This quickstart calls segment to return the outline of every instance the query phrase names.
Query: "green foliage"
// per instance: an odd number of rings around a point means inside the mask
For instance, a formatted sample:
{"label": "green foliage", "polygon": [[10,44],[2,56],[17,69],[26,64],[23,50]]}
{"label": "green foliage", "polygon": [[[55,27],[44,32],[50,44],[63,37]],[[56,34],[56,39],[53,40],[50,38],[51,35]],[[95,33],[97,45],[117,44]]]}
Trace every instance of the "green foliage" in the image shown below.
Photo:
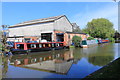
{"label": "green foliage", "polygon": [[81,43],[82,38],[78,36],[73,36],[72,41],[74,44],[74,46],[80,46],[80,41]]}
{"label": "green foliage", "polygon": [[93,40],[95,38],[93,37],[88,37],[87,40]]}
{"label": "green foliage", "polygon": [[98,38],[103,38],[103,39],[111,37],[115,36],[114,35],[115,31],[113,27],[113,24],[108,20],[104,18],[97,18],[99,19],[94,19],[90,22],[88,22],[86,28],[84,29],[83,30],[84,33],[90,34],[90,36]]}
{"label": "green foliage", "polygon": [[109,37],[111,38],[108,38],[110,42],[113,42],[114,44],[115,40],[116,39]]}
{"label": "green foliage", "polygon": [[2,44],[0,44],[0,51],[2,51]]}

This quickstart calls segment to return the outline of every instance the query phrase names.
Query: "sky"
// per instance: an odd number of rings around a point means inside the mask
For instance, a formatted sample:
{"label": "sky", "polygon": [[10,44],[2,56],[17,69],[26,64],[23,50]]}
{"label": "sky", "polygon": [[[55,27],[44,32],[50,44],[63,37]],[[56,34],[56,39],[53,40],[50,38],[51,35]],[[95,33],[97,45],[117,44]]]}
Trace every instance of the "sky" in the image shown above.
{"label": "sky", "polygon": [[66,15],[68,19],[69,19],[71,23],[77,23],[80,27],[82,29],[86,27],[87,23],[91,21],[92,19],[103,18],[109,19],[114,25],[114,27],[117,31],[118,29],[118,3],[114,2],[2,2],[2,24],[11,25],[12,25],[23,22],[24,21],[32,20],[37,19],[51,17],[53,16]]}
{"label": "sky", "polygon": [[[3,2],[113,2],[115,0],[0,0]],[[116,2],[120,1],[120,0],[116,0]]]}

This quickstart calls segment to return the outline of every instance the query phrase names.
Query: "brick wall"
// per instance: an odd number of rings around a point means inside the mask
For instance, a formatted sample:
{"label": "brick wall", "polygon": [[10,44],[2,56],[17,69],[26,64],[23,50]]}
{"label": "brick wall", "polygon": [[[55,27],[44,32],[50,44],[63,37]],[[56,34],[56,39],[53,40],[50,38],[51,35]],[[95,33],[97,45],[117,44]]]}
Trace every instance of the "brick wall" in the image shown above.
{"label": "brick wall", "polygon": [[87,35],[85,34],[73,33],[67,33],[60,31],[54,31],[54,41],[56,41],[56,33],[64,33],[64,41],[65,43],[63,44],[69,46],[72,42],[72,40],[73,36],[77,35],[75,36],[81,36],[82,40],[87,39]]}

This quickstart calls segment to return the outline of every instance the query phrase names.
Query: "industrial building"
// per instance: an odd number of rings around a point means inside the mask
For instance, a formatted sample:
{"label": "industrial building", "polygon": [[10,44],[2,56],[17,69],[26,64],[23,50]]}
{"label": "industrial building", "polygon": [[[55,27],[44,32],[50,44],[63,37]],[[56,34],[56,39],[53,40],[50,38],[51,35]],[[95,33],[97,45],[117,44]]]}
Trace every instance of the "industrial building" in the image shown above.
{"label": "industrial building", "polygon": [[65,42],[65,45],[70,45],[72,41],[72,37],[76,35],[79,36],[81,36],[82,40],[86,39],[89,36],[84,33],[79,33],[73,32],[73,26],[66,16],[64,15],[60,15],[62,16],[57,16],[46,18],[39,19],[28,21],[23,22],[9,27],[9,36],[8,41],[14,41],[18,42],[19,40],[19,42],[32,41],[36,41],[41,42],[41,40],[46,40],[48,42],[54,42],[52,41],[59,42]]}

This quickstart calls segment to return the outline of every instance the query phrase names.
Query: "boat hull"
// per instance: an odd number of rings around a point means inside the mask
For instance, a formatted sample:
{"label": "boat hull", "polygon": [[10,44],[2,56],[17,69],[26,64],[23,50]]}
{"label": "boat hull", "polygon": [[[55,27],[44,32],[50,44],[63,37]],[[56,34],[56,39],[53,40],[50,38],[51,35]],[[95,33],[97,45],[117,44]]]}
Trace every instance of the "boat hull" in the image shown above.
{"label": "boat hull", "polygon": [[12,54],[22,54],[23,53],[24,54],[30,52],[27,50],[15,49],[11,49]]}
{"label": "boat hull", "polygon": [[31,52],[40,52],[45,51],[58,50],[64,49],[64,47],[56,47],[52,48],[45,48],[33,49],[24,50],[18,49],[14,49],[10,51],[14,54],[22,54],[23,52],[23,54]]}
{"label": "boat hull", "polygon": [[53,49],[51,48],[40,48],[36,49],[29,49],[30,52],[36,52],[45,51],[49,51]]}

